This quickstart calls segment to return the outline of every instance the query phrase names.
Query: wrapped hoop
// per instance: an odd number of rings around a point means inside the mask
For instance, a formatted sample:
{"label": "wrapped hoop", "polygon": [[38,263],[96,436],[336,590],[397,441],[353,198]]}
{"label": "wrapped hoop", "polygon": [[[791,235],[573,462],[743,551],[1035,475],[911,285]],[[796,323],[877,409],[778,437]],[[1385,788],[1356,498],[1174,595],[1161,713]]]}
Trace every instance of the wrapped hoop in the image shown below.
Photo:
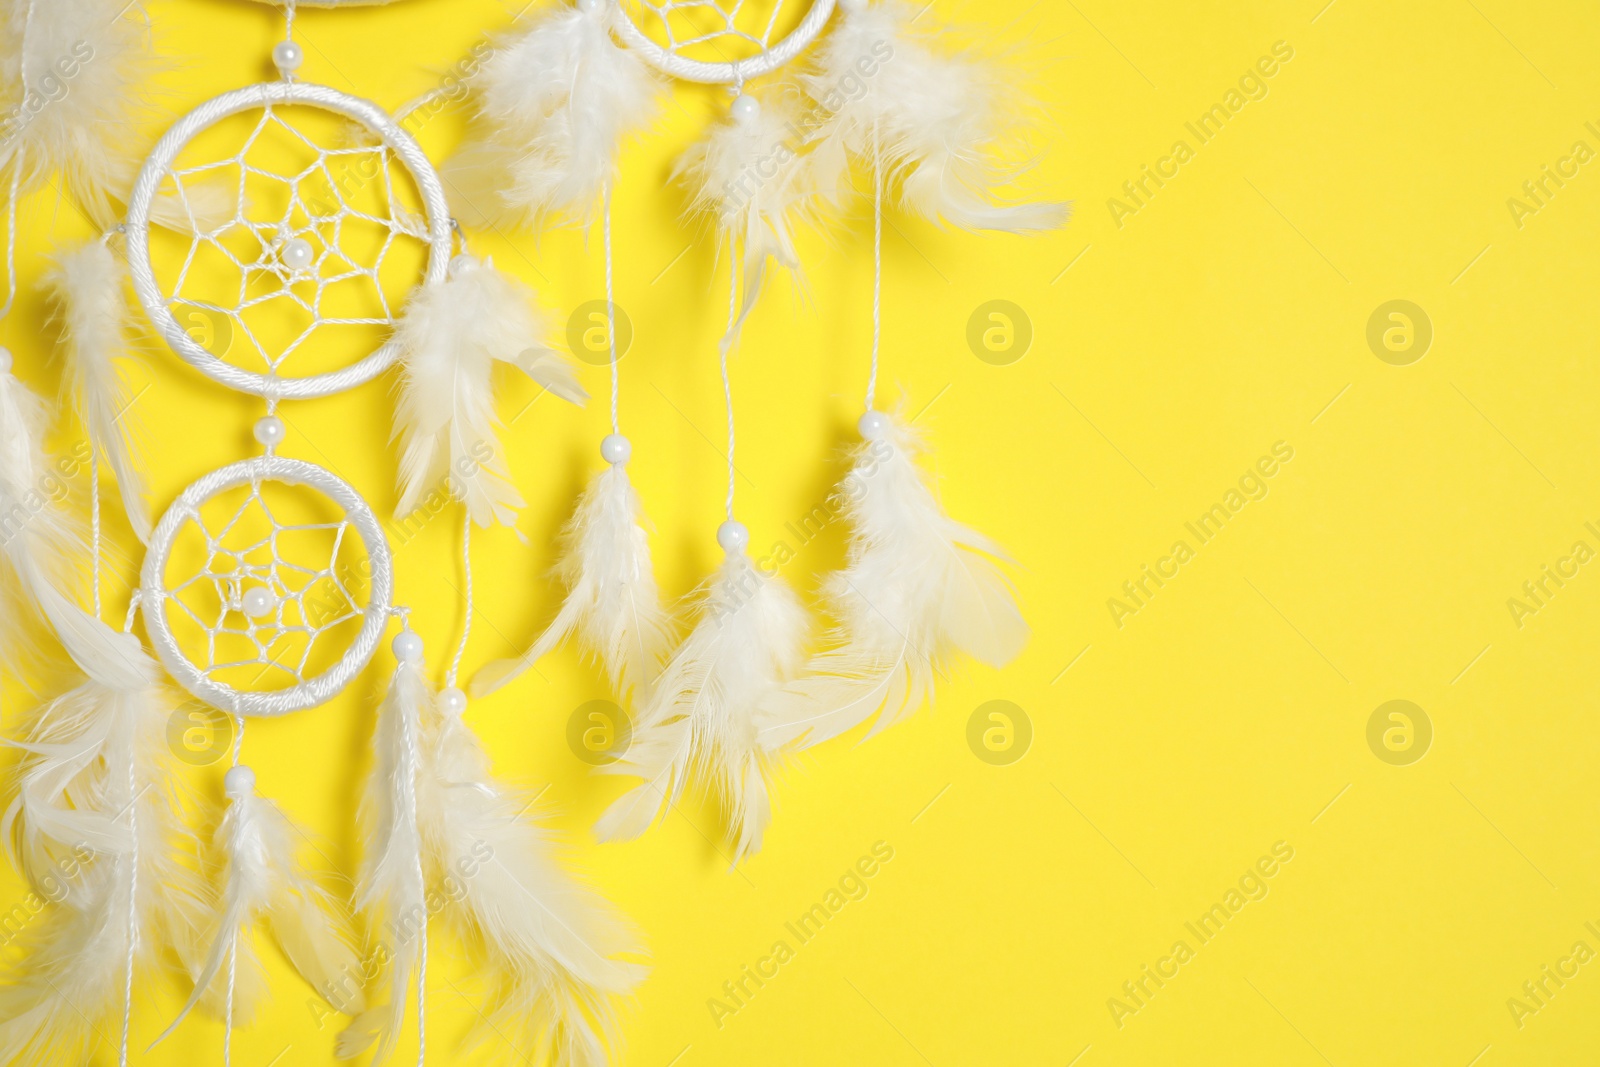
{"label": "wrapped hoop", "polygon": [[231,388],[269,398],[296,399],[326,396],[363,384],[387,369],[397,357],[396,345],[390,340],[355,363],[335,371],[300,378],[258,373],[227,363],[195,341],[177,321],[156,280],[151,259],[149,233],[152,204],[161,183],[184,146],[198,134],[226,117],[256,108],[269,109],[275,105],[306,105],[330,111],[358,122],[377,135],[400,160],[421,194],[427,225],[428,262],[422,284],[435,284],[444,280],[452,250],[452,223],[439,175],[416,141],[375,104],[325,86],[278,80],[247,87],[215,97],[184,116],[161,138],[142,168],[130,196],[126,226],[130,270],[136,295],[149,317],[173,351],[204,374]]}
{"label": "wrapped hoop", "polygon": [[[326,469],[295,459],[268,455],[241,461],[212,472],[186,488],[163,515],[151,538],[141,573],[141,607],[150,639],[167,669],[188,691],[227,712],[250,716],[275,716],[319,705],[340,692],[369,662],[387,626],[392,594],[392,561],[389,548],[374,513],[352,486]],[[320,492],[339,506],[362,540],[370,565],[370,588],[360,630],[337,664],[294,687],[265,692],[247,692],[217,681],[180,651],[167,617],[168,603],[176,594],[166,586],[165,571],[174,540],[185,522],[198,520],[200,505],[223,491],[266,481],[305,486]]]}
{"label": "wrapped hoop", "polygon": [[772,73],[794,59],[814,41],[831,16],[836,0],[812,0],[811,7],[797,27],[775,44],[766,45],[758,54],[742,61],[708,62],[688,58],[648,37],[629,14],[625,4],[618,4],[622,18],[616,20],[617,31],[627,45],[653,66],[672,77],[697,83],[738,85],[749,79]]}

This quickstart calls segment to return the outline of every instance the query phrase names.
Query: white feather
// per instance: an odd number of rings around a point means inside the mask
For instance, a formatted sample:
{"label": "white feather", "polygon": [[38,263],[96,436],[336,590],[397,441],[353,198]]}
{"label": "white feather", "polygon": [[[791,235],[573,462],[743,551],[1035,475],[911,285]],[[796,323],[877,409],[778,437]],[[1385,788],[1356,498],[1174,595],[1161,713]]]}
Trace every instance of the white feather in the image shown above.
{"label": "white feather", "polygon": [[562,556],[557,571],[569,591],[563,606],[546,630],[522,656],[487,663],[472,680],[473,696],[487,695],[514,679],[576,632],[587,650],[604,665],[614,691],[625,701],[648,690],[670,649],[671,627],[654,579],[647,533],[641,524],[641,506],[623,465],[611,465],[591,482],[563,532]]}
{"label": "white feather", "polygon": [[16,796],[3,816],[5,841],[39,897],[54,902],[54,908],[24,935],[28,945],[22,971],[0,987],[0,1062],[76,1062],[103,1022],[122,1005],[130,936],[135,939],[137,974],[151,974],[172,951],[192,978],[201,963],[200,934],[209,905],[193,868],[195,844],[179,820],[169,783],[174,779],[164,733],[174,703],[154,682],[156,665],[145,659],[147,683],[119,689],[91,680],[44,706],[36,715],[26,741],[12,743],[24,751]]}
{"label": "white feather", "polygon": [[471,226],[533,226],[550,214],[587,222],[605,185],[614,180],[621,141],[628,132],[646,124],[656,113],[663,87],[644,62],[612,40],[609,21],[622,15],[608,2],[591,11],[562,6],[546,11],[529,30],[499,42],[471,83],[479,88],[476,113],[463,149],[442,167],[456,215]]}
{"label": "white feather", "polygon": [[8,371],[0,370],[0,627],[0,659],[14,658],[17,650],[32,647],[30,620],[42,616],[82,671],[107,686],[135,689],[146,681],[138,639],[117,633],[84,612],[66,591],[81,585],[81,560],[89,555],[77,531],[57,502],[67,489],[62,472],[71,470],[70,463],[47,456],[41,445],[47,414],[45,404]]}
{"label": "white feather", "polygon": [[125,194],[136,168],[135,117],[136,86],[149,71],[146,26],[118,0],[17,0],[6,5],[4,31],[0,39],[0,110],[6,117],[0,128],[0,171],[10,163],[22,166],[21,189],[26,194],[59,170],[79,205],[102,227],[114,221],[113,201]]}
{"label": "white feather", "polygon": [[446,914],[465,940],[477,946],[493,994],[476,1036],[480,1039],[505,1038],[523,1061],[598,1066],[607,1062],[606,1049],[617,1045],[615,1002],[632,991],[645,974],[644,966],[619,957],[641,953],[630,932],[603,901],[568,876],[558,864],[544,830],[522,816],[526,802],[505,790],[492,777],[486,755],[458,713],[440,707],[424,747],[425,772],[418,799],[419,819],[436,891],[453,901]]}
{"label": "white feather", "polygon": [[56,269],[46,278],[59,304],[70,388],[80,420],[89,433],[94,446],[104,454],[112,469],[131,527],[141,542],[146,542],[152,527],[145,495],[147,491],[134,432],[136,421],[130,410],[137,397],[131,396],[122,368],[130,356],[126,333],[127,309],[124,293],[124,269],[104,241],[91,241],[59,257]]}
{"label": "white feather", "polygon": [[734,325],[721,344],[730,348],[761,293],[770,262],[797,273],[801,267],[794,242],[794,224],[810,213],[815,191],[808,157],[799,153],[797,114],[788,94],[770,93],[763,97],[755,114],[741,121],[729,115],[689,150],[678,169],[688,177],[692,191],[691,210],[715,219],[722,248],[732,244],[742,251],[743,300]]}
{"label": "white feather", "polygon": [[827,582],[826,591],[838,623],[825,651],[813,657],[804,674],[773,697],[764,707],[762,742],[772,748],[795,741],[811,746],[875,717],[873,734],[916,710],[931,693],[934,677],[959,652],[998,668],[1018,655],[1029,633],[1015,602],[1010,584],[990,560],[1006,558],[997,544],[945,516],[914,459],[921,446],[909,428],[892,417],[883,440],[862,442],[841,492],[852,529],[846,567]]}
{"label": "white feather", "polygon": [[871,165],[876,143],[889,181],[897,185],[900,203],[909,211],[963,228],[1023,232],[1049,230],[1066,223],[1067,204],[1038,202],[1000,206],[995,201],[1017,169],[997,157],[997,148],[1005,139],[1015,96],[995,68],[968,55],[949,55],[935,49],[928,32],[913,27],[921,12],[901,0],[843,0],[841,23],[819,45],[815,68],[801,77],[817,118],[811,157],[823,189],[836,201],[848,196],[851,159]]}
{"label": "white feather", "polygon": [[[0,5],[0,151],[0,172],[19,166],[19,195],[27,195],[59,172],[68,191],[97,226],[110,229],[119,219],[118,203],[125,200],[142,160],[143,148],[137,135],[147,96],[139,88],[154,75],[157,64],[150,49],[148,21],[134,5],[111,0],[14,0]],[[192,232],[213,231],[234,214],[233,196],[225,180],[209,175],[187,181],[183,192],[161,189],[151,202],[151,220],[159,225]]]}
{"label": "white feather", "polygon": [[464,502],[477,525],[512,524],[523,501],[509,479],[509,469],[497,437],[491,377],[495,362],[512,363],[556,395],[580,405],[587,397],[570,362],[543,345],[544,328],[536,313],[528,287],[496,270],[490,261],[480,262],[463,255],[452,262],[449,279],[435,286],[424,287],[413,295],[395,331],[406,370],[397,410],[395,435],[404,441],[400,467],[401,497],[395,513],[401,517],[416,509],[430,490],[443,489]]}
{"label": "white feather", "polygon": [[367,849],[357,887],[357,905],[367,918],[369,940],[375,943],[371,956],[388,961],[388,1000],[363,1010],[337,1038],[336,1053],[341,1058],[353,1057],[376,1045],[372,1063],[381,1063],[390,1055],[403,1025],[410,987],[415,981],[428,911],[417,806],[421,756],[421,715],[434,698],[417,664],[401,661],[376,720],[374,762],[361,807]]}
{"label": "white feather", "polygon": [[768,754],[758,742],[757,709],[794,674],[802,659],[808,621],[796,595],[781,580],[763,575],[743,552],[731,552],[703,592],[697,624],[663,672],[639,720],[625,755],[605,770],[640,777],[644,781],[612,804],[597,822],[596,833],[601,841],[632,839],[648,828],[663,807],[676,803],[691,780],[720,803],[734,847],[734,863],[757,850],[771,813],[767,793]]}
{"label": "white feather", "polygon": [[[364,1007],[360,999],[330,992],[349,988],[358,978],[361,966],[337,903],[295,862],[294,829],[278,806],[254,792],[252,773],[249,790],[232,796],[218,834],[223,883],[222,910],[211,946],[190,998],[156,1043],[168,1036],[210,991],[225,995],[226,983],[215,981],[227,966],[236,971],[256,966],[247,930],[257,922],[268,921],[280,947],[305,980],[340,1009],[357,1015]],[[232,1018],[235,1025],[248,1021],[251,1011],[236,1004]]]}

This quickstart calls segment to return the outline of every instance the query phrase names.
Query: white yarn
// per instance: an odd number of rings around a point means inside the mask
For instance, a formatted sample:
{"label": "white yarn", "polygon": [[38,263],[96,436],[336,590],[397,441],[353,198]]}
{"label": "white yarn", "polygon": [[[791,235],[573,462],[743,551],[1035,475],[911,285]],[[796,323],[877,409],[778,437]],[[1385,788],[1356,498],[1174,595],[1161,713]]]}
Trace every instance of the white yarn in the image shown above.
{"label": "white yarn", "polygon": [[619,397],[619,361],[613,283],[613,261],[611,227],[612,184],[608,182],[604,188],[603,226],[605,281],[608,323],[607,328],[610,351],[609,367],[611,396],[610,401],[611,426],[613,434],[621,434],[618,413]]}
{"label": "white yarn", "polygon": [[464,513],[462,528],[462,554],[464,581],[464,616],[462,632],[446,675],[446,685],[452,687],[456,686],[459,667],[468,643],[471,631],[473,611],[473,582],[470,549],[472,522],[470,513]]}
{"label": "white yarn", "polygon": [[[730,345],[725,343],[719,346],[719,367],[724,394],[727,426],[727,451],[728,485],[725,507],[728,520],[733,521],[736,483],[735,444],[735,415],[728,364]],[[739,312],[738,296],[739,292],[739,276],[737,268],[736,237],[729,235],[730,292],[727,330],[724,337],[733,336]]]}

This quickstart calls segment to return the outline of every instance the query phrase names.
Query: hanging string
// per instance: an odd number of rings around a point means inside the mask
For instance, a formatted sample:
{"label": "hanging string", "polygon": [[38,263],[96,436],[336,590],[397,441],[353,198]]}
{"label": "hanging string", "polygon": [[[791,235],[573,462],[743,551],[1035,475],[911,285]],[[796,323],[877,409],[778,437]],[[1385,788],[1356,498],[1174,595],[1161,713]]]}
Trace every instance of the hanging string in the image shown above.
{"label": "hanging string", "polygon": [[470,513],[464,514],[462,552],[465,583],[464,604],[465,616],[461,636],[446,675],[446,686],[456,688],[458,672],[471,632],[473,609],[473,585],[470,555],[470,545],[472,526]]}
{"label": "hanging string", "polygon": [[128,940],[124,979],[124,1007],[118,1063],[120,1067],[127,1067],[130,1042],[134,968],[138,945],[137,907],[139,882],[139,838],[137,808],[139,797],[137,786],[137,758],[133,752],[129,752],[128,776],[129,798],[128,807],[131,837],[131,848],[127,858],[131,866],[127,922]]}
{"label": "hanging string", "polygon": [[872,411],[878,375],[881,339],[882,240],[882,183],[881,166],[882,160],[877,127],[875,122],[873,132],[874,273],[872,321],[873,332],[869,378],[865,401],[866,410]]}
{"label": "hanging string", "polygon": [[294,23],[296,12],[296,0],[285,0],[285,34],[286,40],[292,40],[293,36]]}
{"label": "hanging string", "polygon": [[7,201],[6,271],[7,279],[7,294],[4,305],[0,307],[0,319],[4,319],[11,311],[17,292],[15,248],[17,224],[17,204],[20,176],[24,163],[25,143],[20,143],[13,159]]}
{"label": "hanging string", "polygon": [[613,263],[611,229],[611,208],[612,190],[611,183],[607,182],[604,188],[604,200],[603,223],[606,298],[608,323],[607,330],[610,347],[610,411],[613,434],[620,434],[618,411],[619,391],[618,345],[616,335],[616,320],[613,287]]}
{"label": "hanging string", "polygon": [[[235,929],[230,934],[229,954],[224,1025],[225,1023],[223,1057],[224,1067],[231,1067],[231,1036],[234,1024],[234,1019],[239,931]],[[235,734],[232,750],[231,766],[239,767],[245,724],[243,715],[235,715]]]}
{"label": "hanging string", "polygon": [[[731,521],[734,517],[734,501],[736,481],[735,452],[735,419],[728,365],[729,345],[723,343],[719,346],[721,376],[725,397],[727,429],[728,486],[726,500],[727,517]],[[736,238],[731,233],[729,237],[730,289],[728,331],[730,335],[737,317],[738,307],[738,264]]]}
{"label": "hanging string", "polygon": [[89,467],[92,564],[92,594],[94,615],[98,619],[102,614],[102,550],[101,511],[98,457],[98,450],[91,447]]}
{"label": "hanging string", "polygon": [[[7,204],[6,268],[7,282],[7,295],[4,305],[0,307],[0,319],[7,317],[12,309],[18,288],[15,267],[15,247],[20,177],[25,165],[26,141],[22,139],[19,128],[17,150],[11,161],[11,171]],[[25,102],[29,98],[28,55],[27,42],[30,35],[35,9],[35,0],[29,0],[25,10],[21,34],[21,44],[18,50],[20,99]]]}
{"label": "hanging string", "polygon": [[[425,907],[422,921],[418,924],[419,954],[416,981],[417,1015],[419,1044],[418,1048],[417,1067],[425,1067],[426,1047],[426,976],[428,964],[428,925]],[[411,792],[411,819],[415,824],[416,816],[415,782],[419,769],[418,739],[412,734],[412,724],[408,718],[405,723],[407,768],[413,784]],[[419,849],[415,858],[415,876],[426,900],[426,884],[422,856]]]}

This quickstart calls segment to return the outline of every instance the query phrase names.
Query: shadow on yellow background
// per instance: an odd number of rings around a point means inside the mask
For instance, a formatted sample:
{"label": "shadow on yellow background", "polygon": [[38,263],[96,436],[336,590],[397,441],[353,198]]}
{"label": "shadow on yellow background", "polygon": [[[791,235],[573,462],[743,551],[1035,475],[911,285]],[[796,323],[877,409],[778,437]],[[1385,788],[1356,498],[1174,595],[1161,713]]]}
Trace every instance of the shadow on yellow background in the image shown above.
{"label": "shadow on yellow background", "polygon": [[[646,933],[655,969],[626,1018],[627,1064],[1123,1064],[1540,1065],[1589,1063],[1600,1032],[1600,891],[1589,643],[1600,624],[1597,330],[1600,110],[1593,59],[1600,18],[1589,6],[1481,0],[1119,4],[937,1],[934,13],[1015,42],[1051,121],[1028,189],[1077,201],[1071,225],[1042,239],[966,235],[891,214],[886,239],[884,381],[930,435],[944,506],[1009,547],[1034,640],[1005,672],[963,664],[926,713],[863,746],[846,739],[810,753],[785,775],[764,851],[730,873],[703,814],[675,814],[637,843],[597,847],[588,826],[625,783],[593,775],[566,742],[573,714],[608,694],[602,675],[569,648],[468,712],[504,778],[539,794],[579,865]],[[665,591],[685,595],[716,564],[724,466],[716,344],[726,299],[712,240],[682,217],[671,165],[724,101],[715,91],[680,87],[661,127],[626,151],[616,205],[617,295],[636,332],[622,367],[621,407]],[[776,285],[754,316],[734,365],[742,519],[807,596],[842,557],[843,530],[805,525],[842,473],[865,380],[872,286],[869,225],[806,238],[807,289]],[[500,397],[507,448],[528,506],[519,528],[474,539],[478,605],[467,669],[518,650],[557,607],[552,540],[591,472],[607,422],[604,367],[583,368],[594,401],[580,413],[513,381]],[[383,11],[301,12],[306,76],[395,107],[431,88],[510,14],[511,0],[407,0]],[[360,849],[352,826],[384,656],[333,705],[250,727],[245,749],[265,792],[318,834],[333,870],[351,875]],[[152,0],[164,115],[261,77],[281,28],[271,9],[229,0]],[[205,471],[247,454],[255,403],[217,388],[152,343],[141,409],[160,504]],[[332,466],[386,511],[394,506],[387,384],[286,408],[289,454]],[[57,386],[39,277],[50,249],[89,232],[71,204],[48,190],[23,205],[21,305],[0,336],[35,389]],[[604,292],[598,236],[566,230],[531,239],[473,234],[474,248],[536,287],[554,325]],[[274,999],[233,1044],[236,1065],[329,1064],[339,1024],[269,948]],[[424,522],[397,547],[398,590],[437,662],[460,628],[458,520]],[[441,931],[430,970],[430,1062],[489,1062],[454,1052],[484,984]],[[220,1063],[220,1025],[197,1019],[136,1064]],[[133,1032],[141,1050],[183,1003],[177,987],[140,988]],[[438,159],[461,137],[461,109],[450,107],[420,125],[419,140]],[[109,616],[119,617],[136,564],[117,518]],[[195,787],[220,798],[220,763],[193,770]],[[6,725],[15,725],[27,693],[7,685]],[[0,903],[24,893],[7,871]]]}

